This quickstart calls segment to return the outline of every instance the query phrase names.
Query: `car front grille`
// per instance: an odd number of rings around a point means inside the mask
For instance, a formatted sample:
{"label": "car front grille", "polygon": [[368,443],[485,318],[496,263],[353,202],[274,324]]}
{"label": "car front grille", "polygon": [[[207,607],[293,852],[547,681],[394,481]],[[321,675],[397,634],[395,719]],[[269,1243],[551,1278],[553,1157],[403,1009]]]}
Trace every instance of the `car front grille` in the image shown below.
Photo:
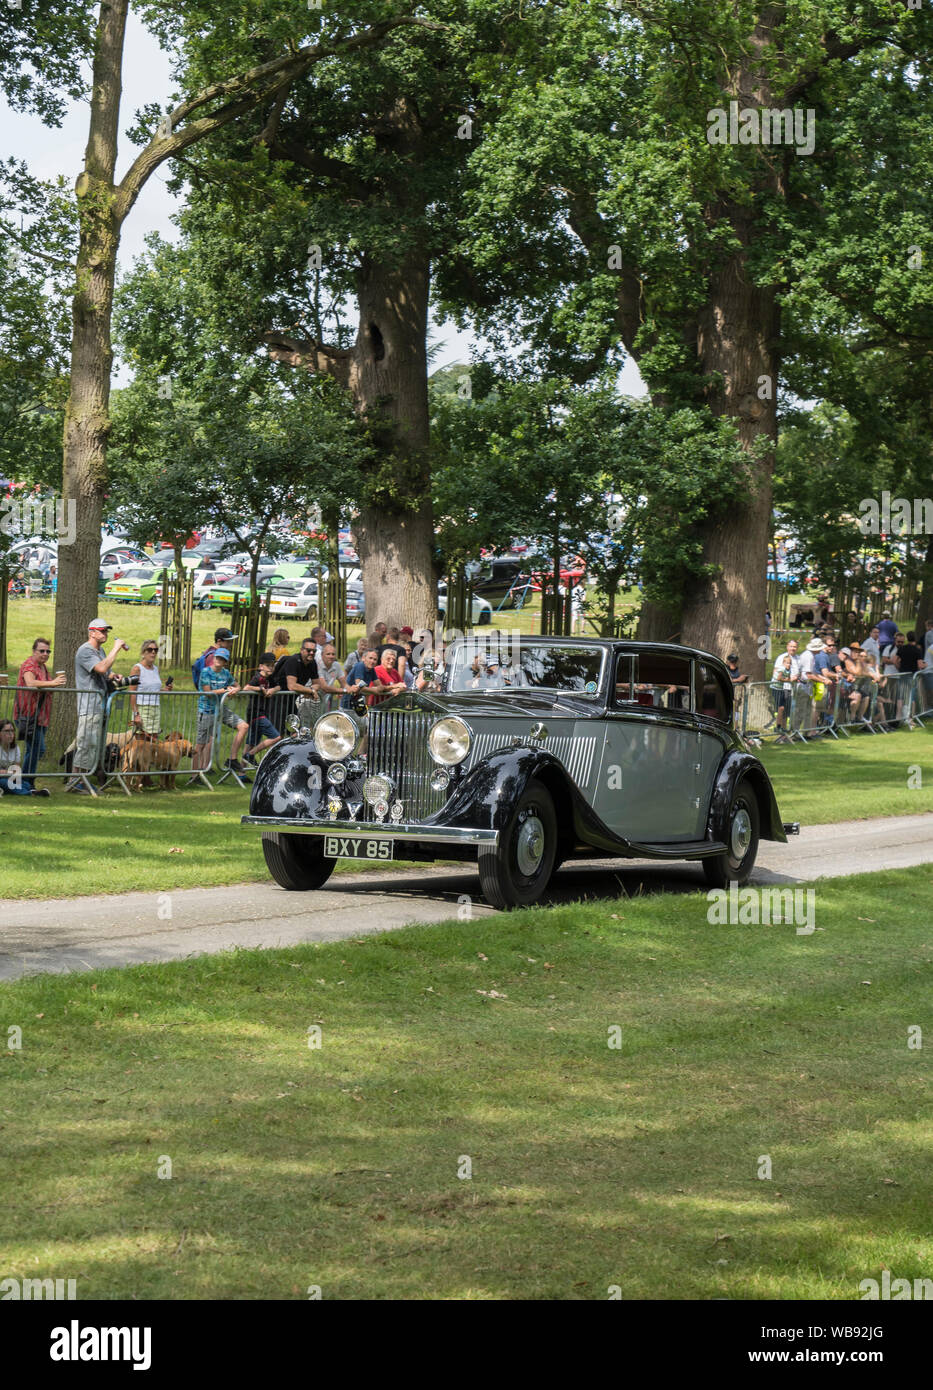
{"label": "car front grille", "polygon": [[[437,717],[422,710],[395,709],[381,710],[377,708],[370,711],[367,756],[367,770],[370,775],[383,774],[391,778],[396,790],[393,798],[401,801],[404,809],[402,819],[406,822],[422,820],[443,807],[450,789],[433,790],[430,785],[430,778],[436,766],[430,756],[427,745],[427,733]],[[362,819],[370,822],[376,820],[372,808],[364,804]]]}

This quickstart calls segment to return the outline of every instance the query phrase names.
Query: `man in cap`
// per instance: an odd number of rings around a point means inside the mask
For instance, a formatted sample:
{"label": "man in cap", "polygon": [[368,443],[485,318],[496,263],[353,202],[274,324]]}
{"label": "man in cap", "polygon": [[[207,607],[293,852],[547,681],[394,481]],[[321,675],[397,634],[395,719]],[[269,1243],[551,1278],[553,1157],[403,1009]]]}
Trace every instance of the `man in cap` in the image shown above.
{"label": "man in cap", "polygon": [[[88,625],[88,641],[80,646],[74,657],[75,687],[79,693],[77,697],[77,731],[72,772],[86,776],[95,769],[98,757],[107,696],[110,686],[108,679],[113,663],[121,650],[128,650],[128,643],[122,639],[115,639],[110,653],[105,656],[100,655],[112,626],[103,619],[97,618]],[[91,794],[80,776],[76,775],[66,790],[78,794]]]}

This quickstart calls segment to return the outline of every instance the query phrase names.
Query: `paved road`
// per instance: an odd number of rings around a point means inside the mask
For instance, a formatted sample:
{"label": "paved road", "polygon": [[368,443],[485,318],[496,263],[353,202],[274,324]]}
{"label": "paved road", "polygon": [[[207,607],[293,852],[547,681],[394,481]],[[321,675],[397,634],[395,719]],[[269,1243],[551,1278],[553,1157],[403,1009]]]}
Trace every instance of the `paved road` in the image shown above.
{"label": "paved road", "polygon": [[[271,882],[224,887],[31,902],[0,900],[0,978],[178,959],[233,947],[279,947],[303,942],[336,940],[415,923],[452,919],[466,900],[474,918],[494,914],[481,899],[477,874],[457,868],[429,866],[422,870],[387,873],[379,871],[333,877],[325,889],[309,894],[288,893]],[[806,827],[786,844],[762,843],[754,883],[802,882],[880,869],[933,863],[933,813],[917,816],[897,817]],[[546,901],[554,903],[657,891],[694,891],[704,886],[700,865],[611,860],[566,867],[556,875]]]}

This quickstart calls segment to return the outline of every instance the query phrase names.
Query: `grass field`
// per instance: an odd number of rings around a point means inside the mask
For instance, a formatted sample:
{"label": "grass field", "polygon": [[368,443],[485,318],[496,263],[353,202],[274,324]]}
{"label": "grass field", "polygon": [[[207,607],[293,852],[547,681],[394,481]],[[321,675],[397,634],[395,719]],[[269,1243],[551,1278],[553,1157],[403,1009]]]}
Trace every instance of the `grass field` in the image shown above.
{"label": "grass field", "polygon": [[[268,879],[258,834],[242,829],[238,821],[248,808],[248,792],[224,787],[217,791],[147,791],[130,798],[112,787],[97,800],[69,797],[56,782],[50,799],[0,798],[0,898],[44,898],[150,889],[155,891]],[[884,735],[858,735],[844,743],[779,746],[761,751],[774,785],[783,818],[809,824],[933,810],[933,729]],[[909,768],[921,767],[922,787],[908,787]],[[354,871],[350,863],[338,866],[338,872]]]}
{"label": "grass field", "polygon": [[277,951],[244,951],[167,964],[0,984],[0,1019],[22,1029],[22,1049],[1,1054],[0,1118],[8,1192],[0,1208],[1,1267],[9,1277],[76,1277],[78,1299],[305,1298],[313,1285],[328,1299],[605,1299],[614,1284],[626,1299],[858,1299],[858,1282],[886,1267],[897,1277],[930,1276],[929,1051],[908,1048],[909,1029],[929,1018],[931,867],[839,880],[817,888],[816,933],[799,938],[792,927],[710,927],[702,893],[523,911],[486,921],[424,926],[355,941]]}

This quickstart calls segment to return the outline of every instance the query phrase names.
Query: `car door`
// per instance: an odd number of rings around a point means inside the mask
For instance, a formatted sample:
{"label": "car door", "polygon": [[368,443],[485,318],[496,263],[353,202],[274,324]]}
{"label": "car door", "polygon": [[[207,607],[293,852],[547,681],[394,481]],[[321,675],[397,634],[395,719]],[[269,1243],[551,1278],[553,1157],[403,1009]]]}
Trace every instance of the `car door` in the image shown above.
{"label": "car door", "polygon": [[693,715],[694,685],[691,658],[655,651],[616,653],[602,762],[595,807],[602,820],[618,835],[630,840],[657,843],[692,840],[700,837],[701,800],[697,764],[702,763],[701,738]]}

